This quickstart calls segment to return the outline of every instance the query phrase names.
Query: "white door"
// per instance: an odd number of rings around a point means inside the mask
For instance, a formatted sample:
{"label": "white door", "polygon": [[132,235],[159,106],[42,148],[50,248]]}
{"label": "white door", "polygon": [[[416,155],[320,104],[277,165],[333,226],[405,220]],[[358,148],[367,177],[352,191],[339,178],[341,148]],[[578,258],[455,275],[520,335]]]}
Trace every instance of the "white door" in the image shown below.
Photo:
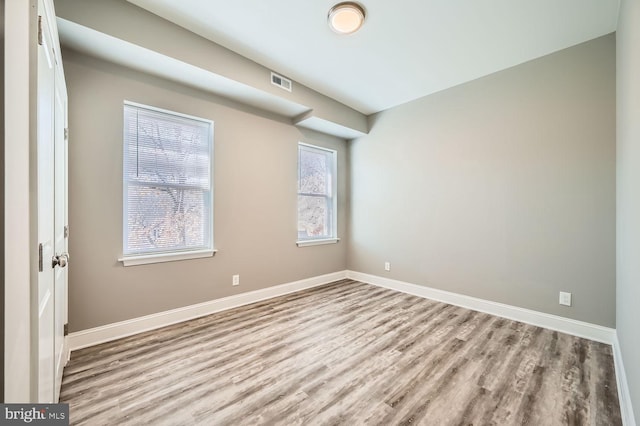
{"label": "white door", "polygon": [[55,59],[49,25],[42,0],[39,4],[39,27],[37,109],[37,165],[38,221],[39,261],[38,287],[38,402],[53,402],[54,394],[54,290],[54,272],[51,262],[55,250],[54,231],[54,131],[55,124],[54,115]]}
{"label": "white door", "polygon": [[65,136],[67,100],[61,63],[56,59],[56,50],[60,48],[55,44],[52,29],[54,16],[51,1],[38,0],[38,28],[37,133],[37,177],[39,263],[37,304],[38,366],[38,401],[44,403],[57,402],[63,367],[67,359],[64,333],[67,311],[67,273],[66,264],[68,256],[66,252],[67,244],[65,232],[67,195],[66,190],[66,143]]}
{"label": "white door", "polygon": [[67,191],[67,105],[66,86],[61,68],[58,63],[56,70],[55,100],[54,111],[55,120],[54,165],[54,252],[59,264],[54,269],[54,347],[55,369],[54,402],[58,402],[62,378],[63,368],[67,362],[68,356],[65,327],[67,323],[68,267],[63,265],[68,260]]}

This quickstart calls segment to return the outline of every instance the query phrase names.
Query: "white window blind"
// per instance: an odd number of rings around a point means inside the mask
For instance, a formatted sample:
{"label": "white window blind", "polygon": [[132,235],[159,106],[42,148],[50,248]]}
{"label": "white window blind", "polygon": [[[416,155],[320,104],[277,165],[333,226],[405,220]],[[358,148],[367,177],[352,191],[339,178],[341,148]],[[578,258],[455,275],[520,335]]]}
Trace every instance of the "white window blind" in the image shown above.
{"label": "white window blind", "polygon": [[213,212],[212,183],[213,122],[207,120],[136,104],[124,103],[124,188],[123,253],[125,257],[162,253],[171,253],[209,249],[213,250]]}
{"label": "white window blind", "polygon": [[300,143],[298,149],[298,241],[335,239],[337,235],[337,229],[336,164],[336,151]]}

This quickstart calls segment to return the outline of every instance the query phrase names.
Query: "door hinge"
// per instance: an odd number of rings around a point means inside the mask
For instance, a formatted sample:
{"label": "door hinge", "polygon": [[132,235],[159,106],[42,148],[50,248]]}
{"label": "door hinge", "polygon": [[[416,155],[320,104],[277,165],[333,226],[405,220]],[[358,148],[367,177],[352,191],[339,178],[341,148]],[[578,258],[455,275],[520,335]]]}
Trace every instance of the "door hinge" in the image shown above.
{"label": "door hinge", "polygon": [[69,333],[69,324],[67,323],[65,324],[64,325],[64,333],[63,331],[64,336],[67,336]]}
{"label": "door hinge", "polygon": [[70,226],[66,225],[64,227],[64,238],[68,238],[69,234],[69,227]]}
{"label": "door hinge", "polygon": [[64,136],[65,140],[68,140],[68,130],[70,129],[66,128],[64,130]]}
{"label": "door hinge", "polygon": [[43,40],[42,21],[42,17],[40,14],[38,17],[38,32],[37,36],[38,42],[39,45],[43,45]]}
{"label": "door hinge", "polygon": [[39,272],[43,272],[43,246],[41,242],[38,247],[38,264]]}

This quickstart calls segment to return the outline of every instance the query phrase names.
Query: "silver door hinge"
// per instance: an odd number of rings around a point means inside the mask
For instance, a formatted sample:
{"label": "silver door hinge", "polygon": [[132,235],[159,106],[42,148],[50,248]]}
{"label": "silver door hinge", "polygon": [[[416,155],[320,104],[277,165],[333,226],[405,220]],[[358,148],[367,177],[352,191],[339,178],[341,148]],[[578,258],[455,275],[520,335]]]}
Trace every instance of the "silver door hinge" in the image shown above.
{"label": "silver door hinge", "polygon": [[37,36],[38,42],[39,45],[43,45],[43,40],[42,21],[42,16],[39,15],[38,18],[38,32]]}
{"label": "silver door hinge", "polygon": [[64,137],[66,141],[68,138],[68,130],[70,129],[66,128],[64,130]]}
{"label": "silver door hinge", "polygon": [[63,335],[66,336],[69,334],[69,325],[67,322],[65,325],[64,323],[64,328]]}
{"label": "silver door hinge", "polygon": [[70,226],[66,225],[64,227],[64,238],[68,238],[69,234],[69,227]]}
{"label": "silver door hinge", "polygon": [[38,264],[39,272],[43,272],[43,246],[41,242],[38,247]]}

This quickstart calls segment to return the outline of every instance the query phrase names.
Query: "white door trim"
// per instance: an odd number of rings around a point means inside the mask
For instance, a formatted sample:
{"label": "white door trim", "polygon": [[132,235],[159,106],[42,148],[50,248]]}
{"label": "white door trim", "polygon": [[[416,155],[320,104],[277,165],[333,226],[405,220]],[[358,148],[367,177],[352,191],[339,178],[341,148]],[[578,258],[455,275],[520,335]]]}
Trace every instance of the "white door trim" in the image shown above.
{"label": "white door trim", "polygon": [[35,76],[29,72],[35,65],[29,59],[36,48],[35,41],[30,36],[35,33],[36,15],[35,1],[5,1],[5,18],[10,15],[11,19],[5,19],[5,142],[5,241],[5,314],[4,403],[34,401],[36,390],[32,382],[31,333],[31,290],[37,283],[37,257],[33,253],[37,246],[33,237],[34,227],[32,223],[32,179],[35,172],[31,166],[30,148],[34,145],[34,136],[30,97],[35,84]]}

